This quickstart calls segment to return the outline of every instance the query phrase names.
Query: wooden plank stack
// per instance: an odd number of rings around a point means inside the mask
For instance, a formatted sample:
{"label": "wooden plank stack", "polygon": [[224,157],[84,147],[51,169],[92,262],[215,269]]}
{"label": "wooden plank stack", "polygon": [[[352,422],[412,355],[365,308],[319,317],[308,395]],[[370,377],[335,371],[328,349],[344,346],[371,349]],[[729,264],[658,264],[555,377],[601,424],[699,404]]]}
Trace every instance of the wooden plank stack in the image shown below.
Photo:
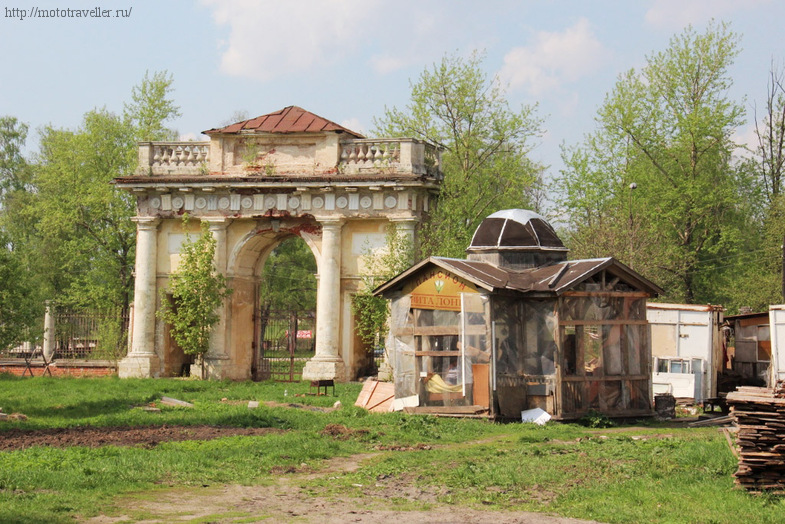
{"label": "wooden plank stack", "polygon": [[735,474],[736,484],[752,492],[769,492],[785,494],[785,383],[779,382],[775,388],[738,387],[735,392],[728,394],[727,401],[730,407],[730,412],[738,429],[737,444],[739,451],[739,467]]}

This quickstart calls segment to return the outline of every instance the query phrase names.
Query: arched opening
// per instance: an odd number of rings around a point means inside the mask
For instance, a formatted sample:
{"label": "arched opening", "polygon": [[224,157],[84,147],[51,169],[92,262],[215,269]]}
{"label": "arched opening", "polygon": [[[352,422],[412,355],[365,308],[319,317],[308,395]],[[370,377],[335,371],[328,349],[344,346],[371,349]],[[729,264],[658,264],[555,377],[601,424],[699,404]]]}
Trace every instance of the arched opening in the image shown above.
{"label": "arched opening", "polygon": [[261,266],[257,306],[255,316],[257,349],[252,368],[252,376],[258,380],[272,379],[286,381],[300,380],[305,362],[314,356],[315,348],[316,321],[317,263],[307,243],[297,235],[287,236],[269,252]]}

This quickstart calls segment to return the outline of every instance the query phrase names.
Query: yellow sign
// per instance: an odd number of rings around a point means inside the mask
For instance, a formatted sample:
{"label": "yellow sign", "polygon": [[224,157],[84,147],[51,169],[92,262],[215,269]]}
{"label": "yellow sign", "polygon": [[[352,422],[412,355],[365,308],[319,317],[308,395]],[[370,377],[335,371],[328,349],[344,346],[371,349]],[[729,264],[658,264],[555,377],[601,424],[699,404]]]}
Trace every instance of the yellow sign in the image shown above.
{"label": "yellow sign", "polygon": [[461,293],[478,293],[476,287],[469,282],[441,268],[433,268],[420,274],[404,286],[403,293],[411,295],[411,307],[417,309],[461,311]]}

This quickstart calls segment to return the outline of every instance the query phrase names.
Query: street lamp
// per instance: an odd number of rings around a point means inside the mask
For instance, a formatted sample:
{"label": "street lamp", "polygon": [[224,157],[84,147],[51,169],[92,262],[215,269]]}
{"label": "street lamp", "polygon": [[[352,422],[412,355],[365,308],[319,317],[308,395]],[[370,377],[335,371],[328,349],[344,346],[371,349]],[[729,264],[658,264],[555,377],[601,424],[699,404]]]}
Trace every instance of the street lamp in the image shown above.
{"label": "street lamp", "polygon": [[637,188],[637,184],[633,182],[629,184],[629,198],[628,202],[629,222],[629,253],[628,260],[630,268],[633,269],[633,226],[632,199],[633,191]]}

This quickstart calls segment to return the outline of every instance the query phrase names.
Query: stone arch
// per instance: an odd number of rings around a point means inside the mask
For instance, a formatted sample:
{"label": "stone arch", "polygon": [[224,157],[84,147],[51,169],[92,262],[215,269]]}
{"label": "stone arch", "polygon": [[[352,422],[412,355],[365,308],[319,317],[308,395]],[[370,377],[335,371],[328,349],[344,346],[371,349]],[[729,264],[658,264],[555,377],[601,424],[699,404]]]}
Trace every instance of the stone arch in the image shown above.
{"label": "stone arch", "polygon": [[[378,234],[384,224],[392,223],[416,245],[417,225],[427,217],[431,200],[441,185],[440,152],[432,145],[410,138],[370,139],[295,106],[207,132],[209,142],[140,142],[138,170],[132,175],[115,179],[116,185],[133,193],[137,200],[137,258],[132,338],[128,355],[118,364],[120,377],[160,376],[166,367],[164,327],[156,320],[157,296],[178,264],[173,240],[183,213],[207,223],[216,240],[215,266],[235,290],[219,311],[220,321],[213,327],[207,372],[214,378],[249,379],[253,328],[248,328],[257,297],[260,270],[270,251],[288,235],[301,236],[314,255],[318,270],[316,355],[307,365],[302,378],[348,380],[356,375],[356,351],[350,307],[351,296],[359,284],[359,269],[354,245],[360,237]],[[253,158],[237,153],[246,149],[249,143],[258,154]]]}
{"label": "stone arch", "polygon": [[318,267],[320,262],[313,235],[315,228],[311,221],[280,221],[274,230],[270,223],[256,224],[248,231],[238,237],[228,248],[229,254],[227,260],[227,281],[234,291],[227,301],[226,311],[227,315],[226,321],[227,329],[225,334],[228,360],[223,367],[222,375],[227,378],[244,379],[252,379],[252,368],[257,347],[257,326],[255,322],[255,314],[259,307],[259,298],[262,270],[271,252],[284,241],[289,238],[296,237],[303,239],[309,247]]}

